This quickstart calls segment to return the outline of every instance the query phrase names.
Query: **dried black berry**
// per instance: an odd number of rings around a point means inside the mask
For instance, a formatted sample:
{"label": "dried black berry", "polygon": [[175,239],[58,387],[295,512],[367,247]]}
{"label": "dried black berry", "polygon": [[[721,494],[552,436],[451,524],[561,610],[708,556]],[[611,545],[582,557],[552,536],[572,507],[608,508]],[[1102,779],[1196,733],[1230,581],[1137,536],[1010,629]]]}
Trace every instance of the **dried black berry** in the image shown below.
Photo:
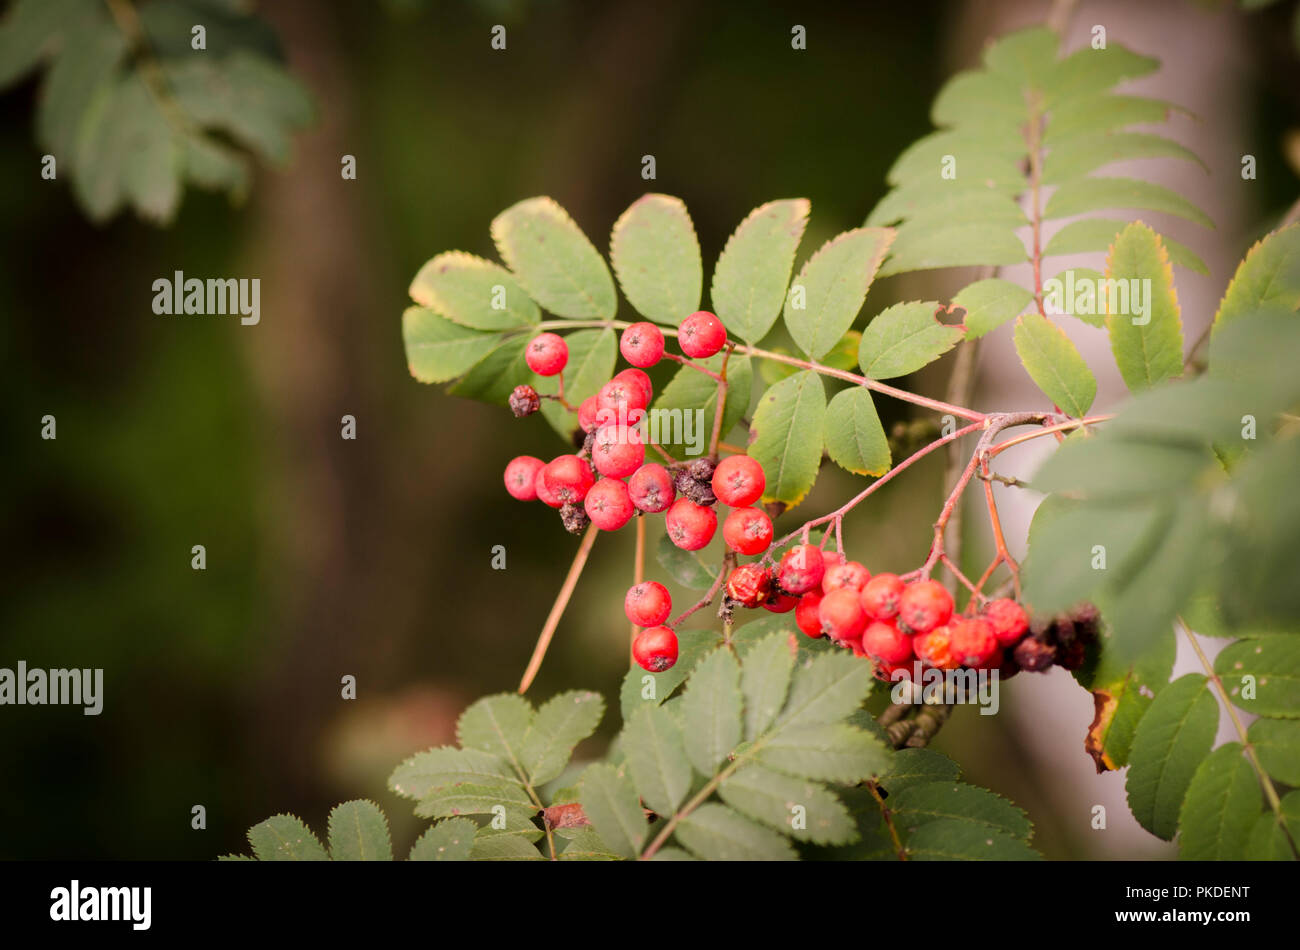
{"label": "dried black berry", "polygon": [[534,388],[524,383],[514,388],[509,398],[509,406],[513,414],[517,417],[524,417],[537,411],[540,407],[540,397]]}
{"label": "dried black berry", "polygon": [[566,530],[572,534],[579,534],[583,532],[591,520],[581,505],[566,504],[560,510],[561,519]]}

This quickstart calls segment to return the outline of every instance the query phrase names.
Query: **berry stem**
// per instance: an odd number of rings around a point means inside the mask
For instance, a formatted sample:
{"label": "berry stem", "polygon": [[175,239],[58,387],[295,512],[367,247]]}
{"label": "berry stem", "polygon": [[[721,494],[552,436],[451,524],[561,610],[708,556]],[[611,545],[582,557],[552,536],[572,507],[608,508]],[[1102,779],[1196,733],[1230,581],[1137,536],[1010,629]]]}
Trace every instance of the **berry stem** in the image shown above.
{"label": "berry stem", "polygon": [[1011,574],[1017,601],[1021,596],[1019,564],[1011,555],[1007,547],[994,494],[987,453],[980,456],[979,474],[983,482],[990,523],[993,531],[996,554],[994,568],[999,562],[1006,564]]}
{"label": "berry stem", "polygon": [[730,571],[735,566],[735,554],[729,551],[724,557],[718,573],[706,594],[696,603],[684,611],[674,620],[670,621],[667,625],[674,630],[691,615],[709,605],[717,595]]}
{"label": "berry stem", "polygon": [[722,434],[721,429],[728,390],[728,385],[726,377],[727,366],[733,347],[729,344],[724,350],[719,372],[716,378],[718,383],[715,401],[715,413],[710,445],[709,458],[716,464],[718,460],[718,443]]}
{"label": "berry stem", "polygon": [[519,694],[525,693],[531,685],[540,667],[555,631],[586,563],[595,539],[599,531],[595,524],[591,524],[583,538],[567,575],[545,623],[518,689]]}
{"label": "berry stem", "polygon": [[1114,414],[1104,414],[1080,419],[1071,419],[1054,424],[1045,426],[1037,431],[1012,438],[992,446],[988,451],[988,458],[994,458],[1003,451],[1014,446],[1042,436],[1070,430],[1089,425],[1100,423],[1114,418]]}

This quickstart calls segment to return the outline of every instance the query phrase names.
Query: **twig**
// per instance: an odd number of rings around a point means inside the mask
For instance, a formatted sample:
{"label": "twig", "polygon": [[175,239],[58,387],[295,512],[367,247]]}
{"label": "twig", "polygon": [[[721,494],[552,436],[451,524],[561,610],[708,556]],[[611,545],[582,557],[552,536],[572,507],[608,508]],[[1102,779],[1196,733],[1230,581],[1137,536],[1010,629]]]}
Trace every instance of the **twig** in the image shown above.
{"label": "twig", "polygon": [[584,567],[599,529],[593,523],[588,529],[582,540],[573,562],[545,623],[518,689],[519,694],[525,693],[532,683],[539,669],[552,638]]}
{"label": "twig", "polygon": [[895,848],[896,853],[900,861],[907,861],[907,853],[901,842],[898,832],[893,822],[892,813],[881,794],[878,786],[873,782],[867,782],[866,786],[873,798],[877,803]]}

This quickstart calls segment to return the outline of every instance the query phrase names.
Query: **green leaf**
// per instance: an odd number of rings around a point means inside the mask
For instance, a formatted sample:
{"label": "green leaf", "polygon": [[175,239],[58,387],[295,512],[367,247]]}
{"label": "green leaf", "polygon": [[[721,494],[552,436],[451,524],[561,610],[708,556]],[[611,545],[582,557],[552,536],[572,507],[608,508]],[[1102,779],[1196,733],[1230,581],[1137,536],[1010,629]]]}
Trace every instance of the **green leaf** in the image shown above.
{"label": "green leaf", "polygon": [[1055,148],[1073,139],[1089,137],[1095,134],[1139,124],[1146,125],[1164,123],[1176,107],[1167,102],[1141,97],[1105,94],[1075,98],[1064,107],[1054,111],[1044,133],[1043,141],[1045,145]]}
{"label": "green leaf", "polygon": [[990,222],[968,223],[943,222],[938,226],[914,219],[900,226],[889,257],[879,271],[881,277],[912,271],[962,266],[1008,266],[1025,262],[1028,258],[1023,242],[1011,231],[1004,228],[991,226]]}
{"label": "green leaf", "polygon": [[750,213],[731,235],[718,260],[712,280],[711,299],[717,315],[731,335],[752,344],[762,339],[769,331],[780,313],[797,248],[805,228],[810,208],[808,199],[791,199],[765,203]]}
{"label": "green leaf", "polygon": [[603,717],[604,701],[599,694],[588,691],[569,691],[555,696],[539,708],[523,740],[521,761],[531,785],[539,786],[556,778],[562,773],[578,743],[592,735]]}
{"label": "green leaf", "polygon": [[1083,176],[1105,165],[1122,160],[1152,158],[1180,158],[1197,164],[1207,171],[1204,162],[1193,152],[1184,146],[1165,137],[1144,133],[1109,131],[1075,138],[1067,147],[1052,150],[1044,161],[1042,179],[1043,184],[1052,185]]}
{"label": "green leaf", "polygon": [[534,324],[540,320],[540,312],[535,304],[519,286],[509,272],[494,263],[464,252],[454,251],[437,255],[423,265],[410,285],[409,294],[419,304],[460,325],[479,330],[508,330]]}
{"label": "green leaf", "polygon": [[767,476],[763,502],[778,501],[792,508],[804,499],[817,478],[823,445],[826,404],[822,381],[815,371],[805,370],[771,387],[763,394],[754,413],[749,455],[762,465]]}
{"label": "green leaf", "polygon": [[1032,293],[1016,284],[999,278],[989,278],[968,285],[954,297],[952,303],[966,310],[964,321],[967,339],[977,338],[995,329],[1023,312],[1035,300]]}
{"label": "green leaf", "polygon": [[684,722],[685,749],[691,764],[703,775],[710,777],[742,739],[742,696],[740,688],[740,667],[731,651],[718,650],[701,660],[689,679],[682,703]]}
{"label": "green leaf", "polygon": [[794,342],[814,360],[819,360],[833,348],[850,328],[862,307],[867,292],[894,237],[894,231],[884,228],[859,228],[845,232],[830,240],[807,260],[786,296],[784,319]]}
{"label": "green leaf", "polygon": [[[653,405],[650,423],[658,425],[658,442],[671,453],[680,458],[696,457],[708,451],[716,414],[717,382],[708,375],[688,366],[682,366],[664,388]],[[728,388],[724,403],[721,437],[725,437],[747,411],[752,387],[753,369],[749,358],[733,354],[727,361]],[[695,363],[715,373],[720,373],[724,355],[718,354]]]}
{"label": "green leaf", "polygon": [[678,841],[696,855],[706,860],[744,861],[795,860],[797,856],[790,844],[780,835],[744,818],[725,806],[714,803],[706,803],[693,811],[678,824],[675,834]]}
{"label": "green leaf", "polygon": [[103,95],[111,95],[119,80],[119,67],[127,51],[126,37],[104,14],[105,9],[82,3],[77,10],[69,9],[63,14],[69,18],[62,26],[58,39],[60,54],[53,59],[42,87],[40,104],[37,114],[37,140],[59,160],[71,162],[75,155],[78,138],[95,97]]}
{"label": "green leaf", "polygon": [[1009,193],[965,180],[947,180],[937,183],[931,177],[901,185],[887,193],[873,209],[866,221],[867,226],[887,225],[905,220],[917,234],[959,225],[981,224],[985,227],[1013,231],[1030,223],[1013,196],[1020,187]]}
{"label": "green leaf", "polygon": [[648,807],[659,815],[673,815],[691,788],[692,773],[685,749],[681,732],[670,713],[660,706],[645,704],[636,711],[624,728],[622,746],[630,773],[638,794]]}
{"label": "green leaf", "polygon": [[410,853],[409,861],[462,861],[469,860],[477,829],[473,821],[466,818],[452,818],[431,826],[417,839]]}
{"label": "green leaf", "polygon": [[[1009,137],[976,127],[967,127],[960,130],[941,130],[933,132],[912,143],[899,156],[886,174],[886,181],[894,186],[915,182],[933,184],[938,177],[941,182],[973,180],[1024,183],[1024,175],[1019,166],[1025,149],[1023,139]],[[942,179],[941,174],[950,159],[956,159],[960,173],[959,179]]]}
{"label": "green leaf", "polygon": [[495,755],[473,749],[459,749],[448,746],[428,749],[408,759],[396,768],[389,779],[389,789],[404,797],[422,799],[438,788],[459,783],[490,785],[502,780],[518,783],[518,778],[507,762]]}
{"label": "green leaf", "polygon": [[874,681],[870,665],[846,652],[839,651],[814,658],[795,671],[788,700],[777,722],[777,731],[842,721],[858,709],[870,692]]}
{"label": "green leaf", "polygon": [[1117,208],[1134,208],[1171,214],[1213,228],[1213,221],[1194,204],[1176,192],[1158,185],[1137,179],[1117,177],[1088,177],[1062,183],[1048,201],[1043,213],[1045,219],[1069,217],[1082,213]]}
{"label": "green leaf", "polygon": [[1278,635],[1241,640],[1229,645],[1215,659],[1215,669],[1222,679],[1233,704],[1246,711],[1260,716],[1292,719],[1300,718],[1300,636]]}
{"label": "green leaf", "polygon": [[1296,854],[1292,847],[1292,842],[1300,842],[1300,790],[1293,790],[1281,798],[1282,821],[1290,835],[1290,842],[1276,814],[1266,809],[1256,820],[1251,829],[1246,856],[1246,860],[1296,860]]}
{"label": "green leaf", "polygon": [[[1136,78],[1155,72],[1159,64],[1156,59],[1136,54],[1119,44],[1111,42],[1101,49],[1085,46],[1059,61],[1044,82],[1045,99],[1050,103],[1058,103],[1066,100],[1097,95],[1125,80]],[[1069,102],[1067,109],[1075,104]]]}
{"label": "green leaf", "polygon": [[1060,41],[1056,32],[1047,26],[1034,26],[1012,32],[1000,37],[985,48],[983,59],[986,67],[993,73],[1003,76],[1021,87],[1041,89],[1047,81],[1055,79],[1057,74],[1057,53]]}
{"label": "green leaf", "polygon": [[1044,309],[1052,317],[1063,314],[1071,316],[1093,327],[1100,328],[1105,326],[1105,304],[1097,302],[1097,291],[1104,286],[1105,279],[1103,274],[1091,268],[1069,268],[1044,282]]}
{"label": "green leaf", "polygon": [[1259,719],[1250,726],[1247,735],[1248,740],[1255,749],[1264,771],[1280,782],[1293,786],[1300,786],[1300,721],[1293,720]]}
{"label": "green leaf", "polygon": [[890,752],[881,741],[863,730],[839,722],[793,727],[782,727],[761,742],[754,752],[756,760],[778,771],[815,780],[847,784],[855,784],[884,772],[889,765]]}
{"label": "green leaf", "polygon": [[543,860],[543,856],[534,845],[524,838],[514,835],[500,835],[478,836],[472,844],[470,859],[474,861],[498,861]]}
{"label": "green leaf", "polygon": [[1041,855],[1022,840],[1004,833],[986,824],[958,819],[942,819],[925,823],[909,836],[906,845],[909,859],[920,861],[938,860],[943,861],[963,860],[980,861],[999,860],[1012,861],[1041,860]]}
{"label": "green leaf", "polygon": [[1178,814],[1195,770],[1211,749],[1218,724],[1218,705],[1208,690],[1203,676],[1189,674],[1178,679],[1160,692],[1138,724],[1129,758],[1130,762],[1126,785],[1129,807],[1140,824],[1157,837],[1172,841],[1177,828]]}
{"label": "green leaf", "polygon": [[472,782],[464,781],[435,788],[421,798],[415,809],[416,816],[431,818],[440,818],[476,814],[496,814],[503,811],[506,816],[522,819],[528,819],[539,810],[522,786],[514,782],[498,780],[487,782]]}
{"label": "green leaf", "polygon": [[956,762],[944,755],[925,748],[904,748],[894,753],[889,769],[880,778],[879,783],[892,795],[914,785],[935,782],[956,783],[962,774]]}
{"label": "green leaf", "polygon": [[673,544],[668,534],[660,535],[655,554],[657,562],[680,584],[690,589],[702,591],[707,590],[711,587],[718,571],[704,565],[696,553],[685,551]]}
{"label": "green leaf", "polygon": [[590,766],[584,771],[581,782],[581,803],[584,811],[602,840],[614,853],[626,858],[635,858],[644,844],[647,827],[646,820],[631,781],[618,770],[609,765],[599,763]]}
{"label": "green leaf", "polygon": [[365,800],[357,800],[338,805],[330,813],[328,820],[329,854],[333,861],[390,861],[394,859],[387,820],[376,803]]}
{"label": "green leaf", "polygon": [[837,393],[828,406],[825,421],[826,450],[831,459],[843,468],[858,475],[880,476],[889,470],[892,460],[890,446],[876,411],[871,393],[866,387],[855,386]]}
{"label": "green leaf", "polygon": [[635,201],[619,218],[612,229],[610,258],[622,290],[631,305],[648,320],[675,325],[699,308],[703,280],[700,248],[692,222],[684,203],[678,198],[660,194],[648,194]]}
{"label": "green leaf", "polygon": [[826,844],[847,844],[859,837],[855,823],[842,802],[825,787],[817,783],[776,772],[755,763],[742,767],[721,783],[718,793],[724,802],[739,812],[798,840]]}
{"label": "green leaf", "polygon": [[16,0],[9,7],[0,23],[0,88],[10,85],[39,64],[41,60],[52,52],[67,21],[88,8],[84,0]]}
{"label": "green leaf", "polygon": [[1062,330],[1037,313],[1027,313],[1017,319],[1014,335],[1015,348],[1028,374],[1053,403],[1071,416],[1084,417],[1091,406],[1096,395],[1096,380],[1076,347]]}
{"label": "green leaf", "polygon": [[1215,333],[1224,324],[1232,322],[1244,316],[1261,312],[1290,314],[1300,308],[1300,224],[1293,224],[1262,238],[1252,247],[1240,264],[1225,293],[1215,317]]}
{"label": "green leaf", "polygon": [[787,633],[777,632],[766,637],[753,646],[744,656],[741,683],[744,702],[745,739],[752,741],[768,729],[785,703],[794,663],[794,653]]}
{"label": "green leaf", "polygon": [[[1102,218],[1086,218],[1069,223],[1056,232],[1049,240],[1042,253],[1046,256],[1107,251],[1121,232],[1128,226],[1129,222]],[[1208,268],[1198,256],[1183,244],[1161,235],[1161,240],[1172,263],[1203,274],[1208,274]],[[1095,288],[1088,288],[1095,299]]]}
{"label": "green leaf", "polygon": [[[582,329],[565,335],[565,341],[569,349],[569,359],[563,374],[566,400],[575,407],[594,393],[611,378],[617,358],[617,340],[613,329]],[[541,413],[558,433],[567,440],[578,429],[577,413],[567,409],[556,400],[542,400]],[[534,375],[531,381],[538,394],[558,394],[559,377],[542,377]]]}
{"label": "green leaf", "polygon": [[524,356],[527,339],[521,336],[504,339],[460,379],[448,386],[446,392],[450,395],[479,400],[496,405],[505,406],[513,389],[521,379],[529,379],[531,373]]}
{"label": "green leaf", "polygon": [[570,840],[558,857],[559,861],[600,861],[619,860],[620,856],[610,851],[596,833],[590,828],[582,828]]}
{"label": "green leaf", "polygon": [[958,819],[964,822],[978,822],[988,829],[1000,831],[1011,837],[1027,841],[1031,835],[1032,827],[1025,813],[1007,800],[986,789],[964,783],[935,781],[908,785],[889,796],[888,806],[898,829],[915,829],[926,823],[940,819]]}
{"label": "green leaf", "polygon": [[534,720],[534,709],[526,699],[514,693],[501,693],[479,699],[465,710],[458,719],[456,730],[458,742],[464,749],[477,749],[500,757],[509,763],[523,776],[522,753],[524,742]]}
{"label": "green leaf", "polygon": [[263,861],[327,861],[329,857],[319,840],[298,817],[286,814],[279,814],[265,820],[249,829],[247,836],[257,859]]}
{"label": "green leaf", "polygon": [[491,234],[501,256],[529,295],[546,310],[561,317],[579,319],[613,319],[617,309],[617,299],[612,279],[602,257],[565,210],[549,197],[536,197],[519,202],[497,216],[491,224]]}
{"label": "green leaf", "polygon": [[859,361],[863,373],[870,378],[880,380],[906,375],[918,370],[946,353],[962,339],[965,330],[960,326],[946,326],[935,317],[940,305],[934,301],[895,304],[883,311],[871,321],[864,332],[859,351]]}
{"label": "green leaf", "polygon": [[1244,858],[1251,831],[1262,805],[1262,798],[1257,780],[1238,743],[1229,743],[1215,750],[1197,768],[1187,792],[1179,818],[1180,840],[1180,858],[1184,860],[1239,860]]}
{"label": "green leaf", "polygon": [[403,338],[410,372],[413,377],[422,382],[431,383],[446,382],[466,372],[496,348],[504,340],[500,334],[486,333],[467,328],[444,318],[424,307],[412,306],[404,310],[402,321]]}
{"label": "green leaf", "polygon": [[982,71],[964,71],[953,76],[942,88],[934,100],[931,111],[931,118],[936,127],[959,126],[969,121],[972,116],[979,116],[982,124],[1012,130],[1029,118],[1023,95],[1017,83],[1004,76]]}
{"label": "green leaf", "polygon": [[[1131,390],[1138,391],[1183,373],[1183,339],[1180,313],[1173,287],[1172,271],[1160,237],[1140,222],[1134,222],[1118,235],[1107,259],[1106,278],[1123,282],[1114,292],[1108,282],[1106,295],[1107,325],[1113,351],[1122,376]],[[1150,290],[1143,314],[1130,293],[1122,293],[1124,286],[1149,286]]]}

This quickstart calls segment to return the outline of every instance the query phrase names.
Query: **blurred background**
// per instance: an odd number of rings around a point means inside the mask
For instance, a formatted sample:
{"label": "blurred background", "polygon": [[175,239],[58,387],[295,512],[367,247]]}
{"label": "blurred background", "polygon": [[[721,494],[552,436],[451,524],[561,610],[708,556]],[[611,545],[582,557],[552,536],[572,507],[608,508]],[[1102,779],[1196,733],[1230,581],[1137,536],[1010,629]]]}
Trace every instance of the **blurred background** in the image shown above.
{"label": "blurred background", "polygon": [[[576,546],[548,509],[508,499],[499,472],[514,454],[555,455],[560,445],[544,420],[453,398],[408,376],[399,327],[409,281],[423,261],[448,248],[495,258],[487,222],[515,200],[548,193],[565,206],[603,251],[615,217],[646,190],[679,195],[691,209],[709,273],[727,235],[751,208],[771,198],[808,196],[814,212],[797,263],[832,234],[859,225],[884,191],[884,173],[901,150],[929,130],[929,102],[947,76],[976,62],[985,38],[1047,17],[1048,2],[775,3],[611,2],[278,2],[259,5],[318,110],[285,168],[260,167],[246,203],[190,189],[174,225],[163,230],[124,213],[102,227],[88,223],[63,182],[41,181],[32,120],[41,84],[33,77],[0,97],[0,290],[5,497],[0,666],[105,668],[104,713],[89,718],[77,707],[0,707],[0,858],[206,858],[245,849],[244,830],[271,814],[289,810],[319,829],[334,802],[366,796],[385,806],[402,856],[422,826],[384,784],[394,765],[418,749],[451,741],[456,714],[477,695],[514,689]],[[1300,123],[1300,80],[1288,2],[1249,16],[1224,5],[1169,2],[1073,4],[1065,45],[1079,47],[1097,22],[1117,41],[1165,62],[1142,90],[1186,105],[1201,117],[1168,130],[1204,156],[1213,173],[1183,182],[1184,168],[1146,176],[1186,191],[1219,222],[1215,233],[1175,232],[1211,265],[1210,277],[1178,273],[1189,342],[1209,319],[1237,260],[1297,197],[1285,144]],[[1007,684],[999,717],[960,708],[936,743],[976,781],[1014,799],[1036,822],[1035,845],[1051,858],[1163,855],[1151,836],[1123,825],[1122,775],[1096,776],[1082,746],[1092,699],[1060,670]],[[530,696],[583,686],[614,696],[628,660],[621,597],[631,578],[632,532],[600,539]],[[848,551],[874,571],[911,567],[923,559],[942,488],[938,456],[847,520]],[[154,315],[152,282],[178,269],[188,276],[261,278],[261,322]],[[978,407],[1037,406],[1032,385],[1014,361],[1008,331],[980,349]],[[971,276],[949,273],[889,279],[872,288],[865,314],[900,299],[945,298]],[[861,482],[829,466],[790,528],[856,492]],[[1070,329],[1103,379],[1098,409],[1119,394],[1103,337]],[[1089,828],[1091,802],[1114,802],[1110,835]],[[907,384],[941,396],[945,365]],[[586,750],[596,754],[619,726],[615,708]],[[1258,156],[1259,179],[1240,180],[1240,155]],[[791,25],[807,27],[808,50],[790,50]],[[1022,534],[1034,501],[1022,498],[1012,524]],[[341,155],[356,155],[357,180],[340,179]],[[57,417],[57,440],[39,438],[43,415]],[[886,425],[907,417],[898,404],[880,403]],[[356,417],[356,441],[340,438],[342,415]],[[194,544],[206,546],[207,570],[190,568]],[[507,570],[491,570],[491,549],[506,546]],[[507,27],[507,50],[489,46],[495,24]],[[356,700],[340,698],[342,676],[356,676]],[[640,178],[645,154],[656,156],[657,180]],[[191,829],[192,806],[206,807],[207,829]]]}

